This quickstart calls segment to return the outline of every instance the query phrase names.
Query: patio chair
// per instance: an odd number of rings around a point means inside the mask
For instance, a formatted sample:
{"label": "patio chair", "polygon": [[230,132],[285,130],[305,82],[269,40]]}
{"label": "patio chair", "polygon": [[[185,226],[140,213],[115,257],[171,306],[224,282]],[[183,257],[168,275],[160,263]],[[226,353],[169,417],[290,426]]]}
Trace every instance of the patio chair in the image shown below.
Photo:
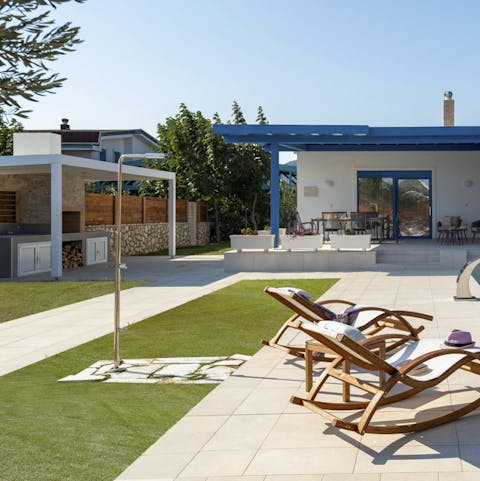
{"label": "patio chair", "polygon": [[[354,431],[362,435],[366,433],[386,434],[412,432],[436,426],[451,421],[472,411],[480,406],[480,398],[455,410],[431,419],[402,424],[370,424],[379,407],[401,401],[436,385],[461,369],[480,375],[480,348],[442,347],[442,339],[424,339],[412,342],[386,358],[379,354],[385,346],[385,342],[393,336],[388,334],[367,338],[360,330],[334,322],[322,322],[317,324],[306,321],[302,323],[301,330],[320,343],[327,346],[339,356],[323,371],[318,380],[305,397],[293,396],[291,402],[298,405],[302,405],[331,421],[335,427]],[[371,399],[364,401],[354,401],[328,402],[319,396],[328,394],[321,390],[330,378],[338,380],[350,388],[354,387],[370,395]],[[339,410],[359,411],[360,419],[356,422],[339,417],[329,412]],[[362,369],[378,373],[379,383],[369,382],[362,379]],[[355,374],[343,372],[337,368],[342,364],[361,368]],[[397,389],[401,383],[403,390]]]}
{"label": "patio chair", "polygon": [[[413,327],[406,318],[414,318],[432,321],[433,316],[426,314],[411,311],[391,309],[375,306],[361,306],[347,300],[328,300],[311,302],[305,295],[292,288],[273,288],[267,286],[264,291],[278,301],[292,310],[296,314],[287,319],[271,340],[261,340],[262,344],[279,349],[298,357],[304,357],[306,347],[291,345],[281,340],[289,329],[298,329],[303,319],[315,323],[330,320],[341,319],[341,322],[351,322],[352,326],[359,329],[369,335],[374,335],[386,328],[390,328],[400,331],[403,335],[387,346],[388,350],[392,350],[406,342],[418,339],[418,334],[424,330],[424,326]],[[338,313],[329,310],[326,305],[345,305],[343,310]]]}
{"label": "patio chair", "polygon": [[296,215],[296,229],[295,231],[289,233],[296,235],[312,235],[316,233],[316,232],[313,221],[309,221],[303,222],[297,210]]}
{"label": "patio chair", "polygon": [[367,233],[367,216],[365,213],[355,212],[351,212],[350,214],[351,224],[351,228],[354,233],[358,233],[363,234]]}
{"label": "patio chair", "polygon": [[322,212],[323,228],[323,234],[325,240],[329,240],[330,233],[338,233],[345,228],[345,220],[340,219],[347,219],[347,211],[337,211],[335,212]]}
{"label": "patio chair", "polygon": [[478,221],[473,221],[471,224],[472,239],[472,243],[474,243],[476,234],[479,233],[480,233],[480,220],[476,220]]}

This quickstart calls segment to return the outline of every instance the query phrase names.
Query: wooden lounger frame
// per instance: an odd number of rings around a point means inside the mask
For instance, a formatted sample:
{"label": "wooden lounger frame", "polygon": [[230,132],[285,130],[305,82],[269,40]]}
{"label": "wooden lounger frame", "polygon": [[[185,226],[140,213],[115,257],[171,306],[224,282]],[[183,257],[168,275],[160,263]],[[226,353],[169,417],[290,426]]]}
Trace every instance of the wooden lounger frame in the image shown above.
{"label": "wooden lounger frame", "polygon": [[[300,327],[317,341],[327,346],[339,356],[325,368],[318,381],[310,390],[306,397],[292,396],[291,403],[302,405],[332,422],[335,427],[354,431],[360,434],[369,433],[387,434],[411,432],[430,428],[456,419],[480,407],[480,398],[452,412],[426,421],[397,425],[369,424],[379,407],[406,399],[441,382],[459,369],[466,370],[480,375],[480,352],[471,352],[467,350],[449,348],[436,350],[413,359],[406,365],[397,369],[376,354],[375,349],[382,348],[392,335],[387,334],[376,336],[359,343],[340,333],[334,338]],[[325,402],[318,400],[322,388],[329,378],[334,378],[348,385],[364,391],[372,396],[371,401]],[[420,365],[436,357],[452,354],[460,354],[464,356],[438,376],[432,379],[423,381],[409,375]],[[345,373],[337,368],[345,362],[370,371],[378,372],[381,382],[377,385],[365,381],[349,373]],[[359,410],[363,411],[359,422],[349,422],[328,412],[341,410]],[[410,388],[398,394],[388,394],[400,382]]]}
{"label": "wooden lounger frame", "polygon": [[[279,349],[298,357],[305,357],[305,347],[286,344],[280,341],[288,329],[299,329],[302,320],[307,320],[315,323],[324,320],[330,320],[314,303],[294,292],[279,294],[276,288],[267,287],[263,290],[275,299],[295,312],[280,328],[271,340],[261,340],[262,344]],[[386,348],[389,351],[398,347],[410,340],[416,340],[420,332],[424,330],[424,326],[414,327],[407,321],[408,317],[431,321],[433,316],[422,313],[404,310],[394,310],[373,306],[361,307],[357,312],[368,311],[379,311],[378,315],[360,328],[368,336],[376,335],[385,328],[391,328],[408,334],[388,344]],[[340,304],[354,307],[355,303],[346,300],[329,299],[331,300],[315,301],[319,305]],[[326,356],[325,360],[333,360]]]}

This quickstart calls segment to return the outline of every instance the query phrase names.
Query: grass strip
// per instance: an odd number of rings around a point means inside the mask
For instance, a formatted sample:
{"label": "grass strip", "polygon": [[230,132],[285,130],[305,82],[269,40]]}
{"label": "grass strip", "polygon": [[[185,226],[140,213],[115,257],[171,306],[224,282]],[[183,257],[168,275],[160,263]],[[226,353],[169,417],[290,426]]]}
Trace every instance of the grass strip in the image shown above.
{"label": "grass strip", "polygon": [[[220,243],[215,243],[209,244],[202,246],[198,246],[176,247],[176,255],[219,255],[223,254],[227,251],[231,250],[230,243],[228,242],[224,242]],[[145,254],[141,255],[156,256],[164,256],[168,255],[168,249],[163,249],[153,253]]]}
{"label": "grass strip", "polygon": [[[112,336],[108,335],[37,363],[0,378],[0,402],[1,422],[0,439],[0,481],[112,481],[148,447],[207,394],[214,386],[210,385],[58,383],[59,378],[78,372],[99,359],[112,359]],[[121,354],[123,358],[186,356],[212,356],[255,353],[260,347],[259,339],[271,337],[290,314],[289,310],[262,292],[265,286],[293,285],[311,292],[316,298],[334,284],[336,280],[295,280],[267,281],[263,280],[243,281],[133,325],[121,334]]]}

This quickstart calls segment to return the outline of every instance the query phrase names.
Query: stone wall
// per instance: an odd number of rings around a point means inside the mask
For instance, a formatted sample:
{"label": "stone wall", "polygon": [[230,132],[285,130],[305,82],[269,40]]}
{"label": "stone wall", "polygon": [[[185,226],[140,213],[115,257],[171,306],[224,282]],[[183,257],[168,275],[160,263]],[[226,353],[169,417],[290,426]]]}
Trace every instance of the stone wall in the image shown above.
{"label": "stone wall", "polygon": [[208,222],[197,222],[196,227],[197,225],[197,232],[196,237],[197,245],[205,245],[209,243],[210,241],[210,223]]}
{"label": "stone wall", "polygon": [[[16,174],[14,175],[0,175],[0,191],[12,191],[19,192],[19,219],[20,223],[50,224],[50,174]],[[84,208],[84,181],[78,177],[67,175],[63,175],[63,206],[71,209],[76,208],[80,210]]]}
{"label": "stone wall", "polygon": [[[168,223],[155,223],[153,224],[132,224],[122,225],[122,254],[127,256],[130,255],[136,255],[147,254],[168,248]],[[111,256],[114,248],[114,239],[115,225],[86,225],[85,230],[90,232],[103,231],[107,232],[109,241],[109,252]],[[188,223],[176,223],[176,247],[188,246],[190,237]],[[206,245],[209,239],[204,233],[209,231],[209,223],[197,223],[197,229],[201,232],[197,237],[197,245],[203,245],[198,241],[203,240]]]}

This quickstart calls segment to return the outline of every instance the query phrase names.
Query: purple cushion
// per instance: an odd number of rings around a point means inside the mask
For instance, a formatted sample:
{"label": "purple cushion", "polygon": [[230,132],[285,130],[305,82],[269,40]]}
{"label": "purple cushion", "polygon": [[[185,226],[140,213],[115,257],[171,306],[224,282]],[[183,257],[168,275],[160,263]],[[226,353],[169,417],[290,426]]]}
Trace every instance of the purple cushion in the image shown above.
{"label": "purple cushion", "polygon": [[337,314],[326,307],[325,306],[318,303],[314,303],[314,304],[319,312],[320,311],[328,320],[336,320],[337,316]]}

